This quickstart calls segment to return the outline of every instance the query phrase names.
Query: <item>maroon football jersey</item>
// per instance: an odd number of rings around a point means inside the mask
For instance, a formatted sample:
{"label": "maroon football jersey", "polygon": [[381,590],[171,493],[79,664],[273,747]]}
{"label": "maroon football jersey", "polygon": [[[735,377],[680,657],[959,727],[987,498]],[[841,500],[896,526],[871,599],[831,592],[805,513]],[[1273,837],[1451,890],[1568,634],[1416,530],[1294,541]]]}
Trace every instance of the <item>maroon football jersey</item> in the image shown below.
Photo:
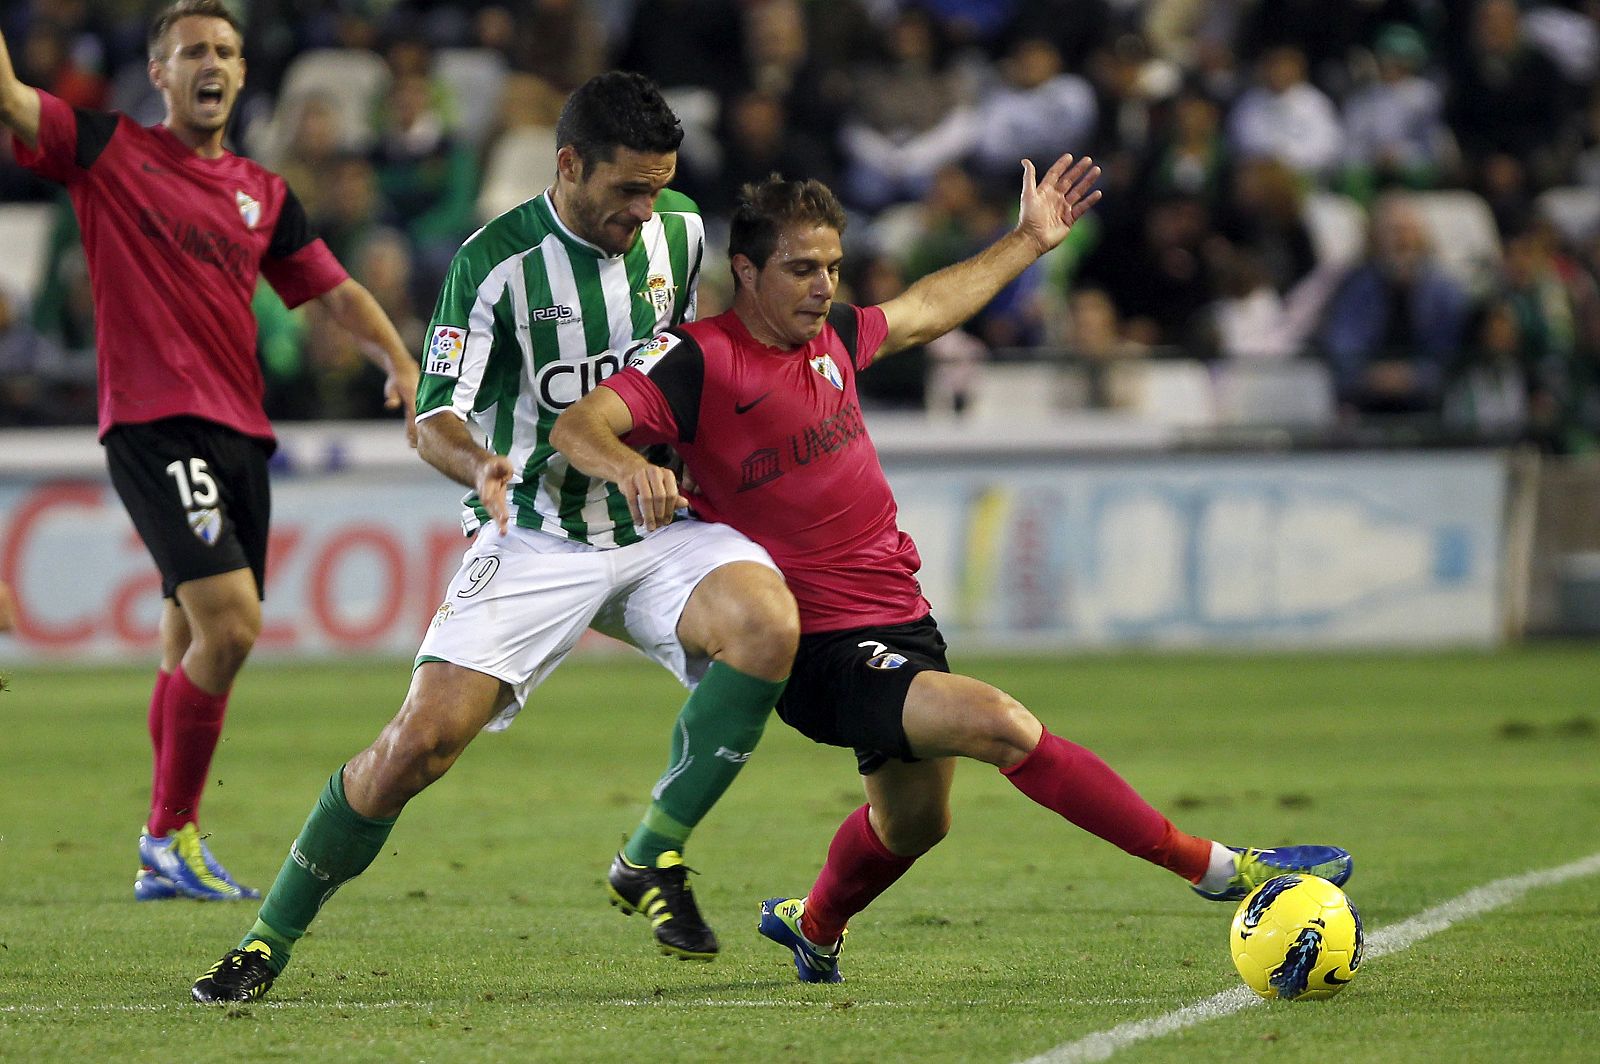
{"label": "maroon football jersey", "polygon": [[303,210],[282,179],[254,162],[229,153],[210,160],[195,153],[163,126],[143,127],[125,116],[74,108],[41,90],[39,144],[33,150],[13,136],[15,155],[30,170],[66,185],[80,224],[95,304],[100,436],[116,424],[141,423],[178,415],[198,416],[268,440],[273,436],[262,407],[263,380],[256,352],[256,323],[249,304],[262,274],[291,308],[327,292],[348,277],[321,240],[311,235]]}
{"label": "maroon football jersey", "polygon": [[882,310],[835,304],[822,333],[801,348],[778,349],[757,342],[733,312],[675,327],[632,352],[624,371],[603,381],[629,406],[635,427],[626,441],[633,445],[671,443],[682,456],[698,488],[691,500],[702,518],[729,524],[763,546],[778,564],[798,602],[803,632],[906,623],[930,611],[915,575],[921,563],[913,541],[896,526],[897,506],[864,423],[856,390],[856,371],[869,365],[888,334]]}

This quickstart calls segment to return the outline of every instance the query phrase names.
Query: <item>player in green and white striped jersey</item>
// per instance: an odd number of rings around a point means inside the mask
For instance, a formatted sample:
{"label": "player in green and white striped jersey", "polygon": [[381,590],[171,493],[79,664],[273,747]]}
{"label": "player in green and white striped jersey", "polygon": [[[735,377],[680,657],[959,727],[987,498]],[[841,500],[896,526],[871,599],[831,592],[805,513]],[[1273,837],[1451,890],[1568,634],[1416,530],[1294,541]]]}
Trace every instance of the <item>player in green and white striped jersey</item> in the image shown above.
{"label": "player in green and white striped jersey", "polygon": [[[704,250],[704,225],[690,199],[665,189],[627,248],[620,255],[576,233],[559,215],[550,190],[494,220],[467,241],[451,265],[431,323],[418,402],[421,420],[448,409],[476,428],[492,450],[510,458],[517,472],[508,507],[513,524],[607,548],[636,542],[641,537],[617,488],[577,472],[548,444],[549,429],[560,412],[621,367],[622,353],[635,343],[694,316],[695,290]],[[475,491],[467,497],[463,523],[470,533],[489,517]]]}
{"label": "player in green and white striped jersey", "polygon": [[653,85],[638,75],[613,72],[592,78],[569,98],[557,126],[556,180],[550,190],[491,222],[466,242],[452,265],[430,329],[418,405],[418,449],[426,461],[472,490],[464,523],[474,538],[423,641],[405,704],[375,742],[330,778],[245,939],[193,985],[196,1001],[246,1000],[266,992],[326,897],[371,864],[405,803],[441,776],[484,727],[503,726],[590,627],[625,640],[673,672],[692,691],[674,724],[669,763],[642,821],[611,865],[608,880],[613,904],[648,915],[662,953],[710,961],[719,947],[695,904],[681,856],[685,841],[750,756],[789,673],[800,629],[795,603],[767,552],[727,526],[678,517],[660,501],[687,503],[665,489],[673,474],[653,465],[615,488],[577,473],[548,445],[549,428],[560,412],[618,369],[628,348],[691,316],[705,237],[692,202],[667,190],[683,130]]}

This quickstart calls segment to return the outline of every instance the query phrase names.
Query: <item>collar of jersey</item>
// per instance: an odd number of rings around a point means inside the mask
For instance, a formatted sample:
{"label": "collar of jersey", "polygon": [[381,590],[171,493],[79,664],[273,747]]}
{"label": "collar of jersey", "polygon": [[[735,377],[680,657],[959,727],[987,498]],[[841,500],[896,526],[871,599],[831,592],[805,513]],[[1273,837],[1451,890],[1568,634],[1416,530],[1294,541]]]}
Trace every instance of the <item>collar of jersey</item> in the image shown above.
{"label": "collar of jersey", "polygon": [[232,152],[224,147],[223,154],[214,159],[202,156],[178,138],[168,127],[161,123],[146,127],[153,135],[156,143],[179,164],[213,167],[226,164],[234,157]]}
{"label": "collar of jersey", "polygon": [[547,190],[535,200],[536,208],[546,216],[552,231],[570,250],[582,253],[598,259],[620,258],[621,256],[612,256],[596,245],[580,237],[568,227],[560,217],[554,205],[551,190]]}

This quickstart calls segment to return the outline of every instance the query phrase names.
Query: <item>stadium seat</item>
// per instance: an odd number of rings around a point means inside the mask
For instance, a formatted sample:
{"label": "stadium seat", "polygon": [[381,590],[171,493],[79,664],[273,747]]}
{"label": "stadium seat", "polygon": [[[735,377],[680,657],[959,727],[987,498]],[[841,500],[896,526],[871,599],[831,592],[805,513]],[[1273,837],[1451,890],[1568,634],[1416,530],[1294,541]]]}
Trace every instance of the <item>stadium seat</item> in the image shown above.
{"label": "stadium seat", "polygon": [[1588,187],[1573,186],[1550,189],[1539,195],[1535,203],[1541,216],[1549,220],[1560,233],[1563,239],[1576,245],[1600,234],[1600,190]]}
{"label": "stadium seat", "polygon": [[1074,377],[1075,368],[1052,363],[1035,362],[1031,363],[986,363],[979,368],[968,396],[965,416],[974,420],[1003,421],[1014,423],[1045,422],[1075,403],[1070,401],[1074,394],[1085,390],[1081,383],[1081,371]]}
{"label": "stadium seat", "polygon": [[1336,399],[1331,375],[1325,365],[1313,359],[1293,359],[1285,361],[1230,361],[1217,364],[1212,371],[1218,418],[1221,424],[1240,427],[1322,428],[1333,424],[1336,414]]}
{"label": "stadium seat", "polygon": [[1350,197],[1335,193],[1315,192],[1307,196],[1303,210],[1303,219],[1309,231],[1318,263],[1324,266],[1344,267],[1358,261],[1364,253],[1367,236],[1367,216],[1361,205]]}
{"label": "stadium seat", "polygon": [[1217,424],[1216,400],[1210,373],[1205,364],[1193,359],[1162,359],[1130,360],[1111,365],[1107,371],[1108,390],[1114,405],[1163,425],[1178,428],[1203,428]]}
{"label": "stadium seat", "polygon": [[508,74],[508,65],[504,56],[496,50],[484,48],[444,48],[435,53],[432,69],[434,77],[448,88],[454,109],[455,129],[459,136],[474,148],[481,148],[492,133],[499,114]]}
{"label": "stadium seat", "polygon": [[293,117],[300,103],[309,96],[324,95],[338,106],[344,146],[353,150],[366,149],[373,137],[372,121],[374,109],[391,80],[389,71],[381,56],[367,50],[330,48],[312,50],[298,54],[286,69],[278,99],[277,122],[283,126],[282,137],[294,128]]}
{"label": "stadium seat", "polygon": [[1414,193],[1413,198],[1428,227],[1435,255],[1442,268],[1463,284],[1472,295],[1479,296],[1485,293],[1498,275],[1502,251],[1495,219],[1486,202],[1478,195],[1469,191],[1452,190]]}
{"label": "stadium seat", "polygon": [[543,126],[527,125],[508,129],[490,144],[477,203],[479,220],[485,222],[541,193],[554,179],[556,146],[554,128]]}
{"label": "stadium seat", "polygon": [[0,287],[15,300],[30,305],[41,287],[49,251],[55,213],[55,205],[48,203],[0,204],[0,247],[6,250],[0,257]]}

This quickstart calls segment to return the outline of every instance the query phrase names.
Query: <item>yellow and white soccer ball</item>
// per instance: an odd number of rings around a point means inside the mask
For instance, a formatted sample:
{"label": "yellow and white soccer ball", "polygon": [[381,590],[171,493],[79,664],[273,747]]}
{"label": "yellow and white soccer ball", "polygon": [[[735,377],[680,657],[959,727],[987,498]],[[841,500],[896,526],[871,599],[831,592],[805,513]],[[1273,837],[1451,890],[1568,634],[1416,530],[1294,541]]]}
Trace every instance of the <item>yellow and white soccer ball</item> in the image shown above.
{"label": "yellow and white soccer ball", "polygon": [[1229,941],[1233,961],[1245,983],[1264,999],[1313,1000],[1332,997],[1353,979],[1362,961],[1363,931],[1359,914],[1346,895],[1331,882],[1311,875],[1289,874],[1267,880],[1242,900],[1232,922]]}

